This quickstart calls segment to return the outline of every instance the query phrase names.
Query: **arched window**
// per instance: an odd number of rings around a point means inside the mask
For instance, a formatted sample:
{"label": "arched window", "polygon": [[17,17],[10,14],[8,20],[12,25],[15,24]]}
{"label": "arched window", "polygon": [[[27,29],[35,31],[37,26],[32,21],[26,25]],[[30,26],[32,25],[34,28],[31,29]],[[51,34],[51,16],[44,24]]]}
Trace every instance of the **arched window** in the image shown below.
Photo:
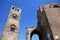
{"label": "arched window", "polygon": [[13,32],[16,30],[16,26],[13,24],[11,25],[10,26],[10,31]]}
{"label": "arched window", "polygon": [[19,11],[19,9],[16,10]]}
{"label": "arched window", "polygon": [[15,13],[14,15],[13,13],[12,18],[16,20],[18,17]]}
{"label": "arched window", "polygon": [[39,36],[36,34],[35,34],[32,36],[32,40],[39,40]]}
{"label": "arched window", "polygon": [[51,40],[50,35],[50,33],[47,33],[47,39],[50,40]]}
{"label": "arched window", "polygon": [[14,9],[14,7],[11,8]]}

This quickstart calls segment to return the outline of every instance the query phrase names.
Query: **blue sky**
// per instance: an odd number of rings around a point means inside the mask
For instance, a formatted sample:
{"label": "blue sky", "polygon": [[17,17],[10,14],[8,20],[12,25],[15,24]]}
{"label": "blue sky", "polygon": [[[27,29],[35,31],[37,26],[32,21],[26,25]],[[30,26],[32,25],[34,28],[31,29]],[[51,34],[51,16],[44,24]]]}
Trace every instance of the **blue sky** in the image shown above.
{"label": "blue sky", "polygon": [[[21,18],[20,23],[19,37],[18,39],[21,40],[26,40],[26,27],[38,26],[37,25],[37,10],[40,6],[48,4],[57,3],[59,3],[60,1],[60,0],[0,0],[0,37],[2,35],[3,29],[7,19],[8,13],[9,15],[10,7],[13,5],[17,7],[22,9],[21,17],[19,18]],[[33,36],[34,39],[32,40],[38,40],[34,37]]]}

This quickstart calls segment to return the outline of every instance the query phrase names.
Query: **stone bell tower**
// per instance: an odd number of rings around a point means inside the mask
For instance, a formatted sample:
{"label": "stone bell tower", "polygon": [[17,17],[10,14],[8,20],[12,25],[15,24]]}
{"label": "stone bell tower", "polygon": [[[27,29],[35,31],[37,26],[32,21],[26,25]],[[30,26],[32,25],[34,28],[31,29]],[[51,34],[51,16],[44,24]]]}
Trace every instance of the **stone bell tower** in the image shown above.
{"label": "stone bell tower", "polygon": [[14,7],[16,6],[11,6],[11,7],[7,20],[4,30],[2,36],[1,40],[18,40],[18,34],[19,30],[20,20],[21,9]]}

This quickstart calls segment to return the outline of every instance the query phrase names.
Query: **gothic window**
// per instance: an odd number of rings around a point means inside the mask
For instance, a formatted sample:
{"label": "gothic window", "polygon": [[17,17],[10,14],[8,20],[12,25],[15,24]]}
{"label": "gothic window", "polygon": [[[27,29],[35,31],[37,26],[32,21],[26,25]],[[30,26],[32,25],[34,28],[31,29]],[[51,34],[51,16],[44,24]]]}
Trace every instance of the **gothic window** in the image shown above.
{"label": "gothic window", "polygon": [[10,26],[10,31],[13,32],[16,30],[16,26],[13,24],[11,25]]}
{"label": "gothic window", "polygon": [[15,13],[14,15],[13,13],[12,18],[16,20],[18,17]]}

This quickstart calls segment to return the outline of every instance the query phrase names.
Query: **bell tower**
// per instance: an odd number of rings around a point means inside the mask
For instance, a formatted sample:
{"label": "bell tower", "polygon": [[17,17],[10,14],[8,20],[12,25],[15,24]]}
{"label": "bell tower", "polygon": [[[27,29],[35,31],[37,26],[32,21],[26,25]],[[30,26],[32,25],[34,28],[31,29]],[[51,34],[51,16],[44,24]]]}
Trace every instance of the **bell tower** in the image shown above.
{"label": "bell tower", "polygon": [[7,20],[4,30],[2,35],[2,39],[0,40],[18,40],[18,34],[19,30],[20,20],[21,9],[14,7],[16,6],[11,6],[11,7]]}

